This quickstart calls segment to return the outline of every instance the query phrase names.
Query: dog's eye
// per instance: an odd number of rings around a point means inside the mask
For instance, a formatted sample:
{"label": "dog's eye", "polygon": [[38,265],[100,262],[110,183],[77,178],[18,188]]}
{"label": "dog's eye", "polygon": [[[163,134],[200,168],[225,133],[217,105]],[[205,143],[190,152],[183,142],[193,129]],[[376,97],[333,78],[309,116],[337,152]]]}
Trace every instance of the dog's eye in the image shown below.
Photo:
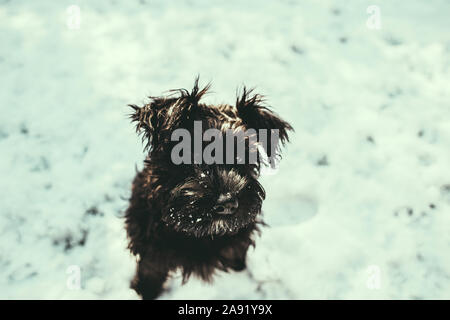
{"label": "dog's eye", "polygon": [[257,166],[253,166],[251,170],[251,174],[254,179],[255,177],[255,179],[259,177],[260,173],[260,171],[258,167]]}

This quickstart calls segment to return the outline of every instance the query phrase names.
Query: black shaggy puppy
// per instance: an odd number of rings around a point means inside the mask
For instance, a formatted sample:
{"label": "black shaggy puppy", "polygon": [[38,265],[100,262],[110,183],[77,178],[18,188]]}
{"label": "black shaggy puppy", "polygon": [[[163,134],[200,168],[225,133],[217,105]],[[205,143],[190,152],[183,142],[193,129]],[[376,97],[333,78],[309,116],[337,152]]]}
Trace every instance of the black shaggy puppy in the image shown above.
{"label": "black shaggy puppy", "polygon": [[[254,245],[254,234],[259,232],[258,224],[263,224],[260,215],[265,193],[258,180],[261,165],[267,165],[267,158],[272,159],[279,154],[280,145],[288,141],[287,130],[293,130],[291,126],[264,106],[262,97],[244,89],[243,94],[238,97],[235,105],[208,105],[200,103],[200,98],[209,90],[209,85],[200,90],[197,77],[191,93],[184,89],[174,90],[166,97],[151,97],[151,102],[141,107],[133,105],[132,121],[137,122],[137,131],[142,133],[148,152],[144,168],[134,179],[129,207],[125,215],[130,251],[138,257],[137,272],[131,286],[144,299],[154,299],[160,294],[170,271],[181,270],[184,284],[192,273],[209,282],[215,270],[243,270],[246,266],[246,254],[250,245]],[[245,159],[238,158],[237,148],[219,144],[211,154],[217,159],[212,163],[201,157],[206,150],[208,141],[222,142],[227,133],[239,133],[246,131],[246,135],[240,137],[245,146]],[[176,152],[179,141],[173,137],[177,130],[195,137],[186,144],[193,147]],[[203,135],[210,128],[209,139],[203,136],[195,138],[199,127]],[[180,156],[186,161],[174,161],[174,156]],[[239,146],[239,134],[232,139]],[[256,151],[256,161],[249,161]],[[261,156],[261,148],[265,151],[266,157]],[[223,151],[221,160],[219,151]]]}

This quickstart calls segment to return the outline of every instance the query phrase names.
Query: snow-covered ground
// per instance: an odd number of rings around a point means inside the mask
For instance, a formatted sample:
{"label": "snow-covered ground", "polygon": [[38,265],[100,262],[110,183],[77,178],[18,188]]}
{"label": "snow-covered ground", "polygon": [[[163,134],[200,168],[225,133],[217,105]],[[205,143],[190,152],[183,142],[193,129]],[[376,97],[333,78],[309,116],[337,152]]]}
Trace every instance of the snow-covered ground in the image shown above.
{"label": "snow-covered ground", "polygon": [[[235,102],[235,89],[243,84],[257,87],[280,114],[296,128],[277,174],[262,178],[268,195],[263,208],[270,228],[265,228],[254,250],[249,250],[248,271],[240,273],[219,273],[213,286],[191,279],[184,287],[176,276],[161,299],[248,299],[321,299],[382,298],[393,299],[450,298],[450,1],[425,1],[259,1],[225,1],[218,5],[208,1],[1,1],[0,7],[0,299],[79,299],[133,299],[138,297],[128,287],[136,263],[127,251],[122,216],[136,167],[142,167],[143,149],[127,117],[127,103],[142,104],[148,95],[158,95],[171,88],[191,87],[195,76],[200,73],[202,84],[212,81],[214,93],[206,97],[206,103]],[[375,3],[381,11],[381,30],[367,28],[367,8]],[[76,273],[80,267],[81,287],[77,290]],[[71,5],[81,8],[78,29],[75,9]]]}

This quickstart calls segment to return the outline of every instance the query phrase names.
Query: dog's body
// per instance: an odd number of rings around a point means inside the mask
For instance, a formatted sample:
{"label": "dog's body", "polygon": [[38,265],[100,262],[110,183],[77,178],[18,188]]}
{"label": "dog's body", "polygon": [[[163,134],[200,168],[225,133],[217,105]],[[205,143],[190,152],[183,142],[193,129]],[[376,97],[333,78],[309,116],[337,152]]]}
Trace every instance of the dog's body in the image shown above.
{"label": "dog's body", "polygon": [[[132,105],[135,112],[131,118],[137,122],[137,130],[143,130],[150,151],[143,170],[139,172],[134,180],[130,205],[126,213],[126,229],[130,240],[129,247],[132,253],[139,256],[138,266],[136,276],[132,283],[132,288],[145,299],[155,299],[161,292],[170,271],[181,269],[185,282],[193,273],[206,281],[210,281],[215,270],[243,270],[246,266],[246,254],[250,245],[254,245],[254,236],[259,230],[257,225],[263,223],[260,217],[262,202],[265,197],[264,190],[257,180],[262,160],[258,158],[257,163],[225,164],[174,164],[171,157],[175,144],[172,140],[173,131],[180,128],[192,133],[194,129],[193,121],[201,121],[205,130],[211,128],[221,132],[231,129],[236,132],[251,128],[256,129],[279,130],[279,138],[283,144],[287,139],[287,130],[292,130],[289,124],[278,117],[265,107],[261,106],[261,97],[257,95],[249,97],[249,92],[244,91],[242,98],[237,100],[236,106],[225,105],[211,106],[199,103],[200,98],[206,93],[208,86],[199,91],[197,80],[191,94],[182,88],[178,97],[166,97],[152,98],[152,102],[141,108]],[[278,150],[277,142],[271,142],[266,152],[269,156],[272,150]],[[251,152],[251,142],[247,139],[246,151]],[[196,157],[189,153],[190,158]]]}

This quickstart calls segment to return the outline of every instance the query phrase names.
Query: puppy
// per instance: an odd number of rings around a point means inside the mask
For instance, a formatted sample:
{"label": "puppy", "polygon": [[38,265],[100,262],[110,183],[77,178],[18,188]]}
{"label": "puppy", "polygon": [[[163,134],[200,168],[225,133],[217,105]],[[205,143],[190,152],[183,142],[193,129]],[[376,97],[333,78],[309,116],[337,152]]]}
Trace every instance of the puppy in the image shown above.
{"label": "puppy", "polygon": [[137,173],[132,185],[132,193],[129,206],[125,214],[126,229],[129,240],[129,250],[138,257],[137,273],[130,286],[144,299],[154,299],[160,295],[170,271],[181,270],[184,284],[191,275],[195,275],[206,281],[211,281],[215,270],[227,271],[232,270],[239,271],[246,268],[246,254],[250,245],[254,246],[254,237],[259,231],[258,225],[264,224],[261,218],[262,203],[265,198],[265,192],[258,180],[262,165],[272,165],[279,156],[280,147],[288,140],[288,132],[292,127],[264,105],[263,97],[244,88],[235,105],[206,105],[199,101],[208,92],[209,85],[199,90],[198,77],[191,92],[184,89],[172,90],[168,96],[151,97],[151,102],[141,107],[133,105],[132,121],[136,123],[136,130],[141,133],[148,153],[143,170]]}

